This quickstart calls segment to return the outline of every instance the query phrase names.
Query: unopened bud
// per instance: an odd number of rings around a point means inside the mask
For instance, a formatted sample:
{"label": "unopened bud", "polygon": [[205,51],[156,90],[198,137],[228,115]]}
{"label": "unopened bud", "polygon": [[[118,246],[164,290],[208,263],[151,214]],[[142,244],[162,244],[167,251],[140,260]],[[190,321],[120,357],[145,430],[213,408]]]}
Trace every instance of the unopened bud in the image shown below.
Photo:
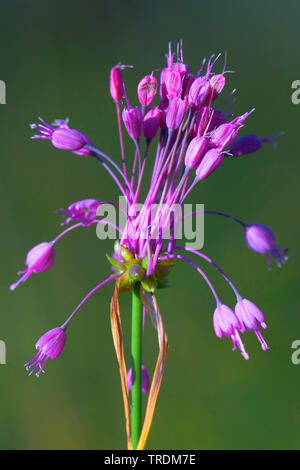
{"label": "unopened bud", "polygon": [[157,85],[157,80],[154,76],[150,75],[146,75],[141,81],[140,80],[137,91],[139,101],[140,101],[141,105],[145,106],[149,106],[152,102],[156,94],[158,83]]}
{"label": "unopened bud", "polygon": [[216,149],[210,149],[204,156],[201,161],[196,171],[196,176],[197,176],[199,180],[201,180],[205,179],[220,166],[223,161],[224,157],[220,151]]}

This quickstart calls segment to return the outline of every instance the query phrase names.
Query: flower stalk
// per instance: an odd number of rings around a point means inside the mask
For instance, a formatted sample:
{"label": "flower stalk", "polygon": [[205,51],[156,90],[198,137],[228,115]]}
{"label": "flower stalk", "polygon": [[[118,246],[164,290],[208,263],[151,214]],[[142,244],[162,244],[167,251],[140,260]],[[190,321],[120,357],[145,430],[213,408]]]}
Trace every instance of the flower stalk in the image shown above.
{"label": "flower stalk", "polygon": [[131,408],[131,422],[132,444],[134,451],[137,447],[138,441],[140,436],[142,419],[142,353],[143,307],[139,292],[140,288],[140,284],[138,281],[134,286],[132,292],[132,323],[131,346],[132,368]]}

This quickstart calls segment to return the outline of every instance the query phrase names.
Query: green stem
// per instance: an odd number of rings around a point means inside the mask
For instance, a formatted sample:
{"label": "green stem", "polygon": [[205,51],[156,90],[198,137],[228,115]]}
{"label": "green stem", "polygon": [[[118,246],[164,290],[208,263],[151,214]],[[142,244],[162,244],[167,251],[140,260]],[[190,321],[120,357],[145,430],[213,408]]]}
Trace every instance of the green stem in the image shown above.
{"label": "green stem", "polygon": [[141,429],[142,398],[142,327],[143,317],[142,312],[143,310],[139,292],[140,287],[140,283],[136,282],[132,292],[132,328],[131,345],[132,367],[132,377],[131,400],[131,428],[133,449],[136,449],[140,435]]}

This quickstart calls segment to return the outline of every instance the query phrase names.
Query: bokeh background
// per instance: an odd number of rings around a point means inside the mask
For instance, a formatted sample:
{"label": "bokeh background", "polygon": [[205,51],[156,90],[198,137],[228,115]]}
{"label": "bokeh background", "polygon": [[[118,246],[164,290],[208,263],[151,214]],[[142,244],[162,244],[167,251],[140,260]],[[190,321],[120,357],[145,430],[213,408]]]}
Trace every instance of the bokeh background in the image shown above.
{"label": "bokeh background", "polygon": [[[298,250],[299,236],[299,129],[300,107],[291,103],[291,82],[300,78],[299,59],[299,2],[272,0],[244,2],[215,0],[211,2],[189,0],[135,1],[72,0],[44,2],[29,0],[13,0],[0,3],[1,78],[7,84],[7,105],[0,105],[1,179],[1,307],[0,336],[7,346],[7,365],[0,365],[0,449],[115,449],[125,447],[123,408],[118,371],[110,331],[109,308],[112,286],[108,286],[88,302],[70,328],[66,347],[60,359],[48,362],[46,374],[40,378],[26,376],[23,364],[33,356],[35,341],[46,331],[61,324],[85,294],[106,276],[109,268],[104,254],[111,251],[111,242],[98,240],[93,229],[77,231],[61,241],[54,268],[43,275],[34,276],[12,294],[7,288],[23,265],[26,252],[37,243],[53,238],[60,230],[60,220],[54,211],[74,201],[89,197],[110,200],[117,198],[118,193],[98,164],[55,149],[48,142],[31,141],[29,125],[40,115],[47,120],[69,116],[73,126],[88,134],[95,144],[118,159],[119,155],[114,107],[108,91],[109,68],[119,62],[134,64],[134,70],[125,72],[128,91],[134,103],[137,81],[145,74],[163,66],[168,42],[184,38],[184,59],[195,72],[204,57],[228,50],[229,68],[236,71],[228,77],[227,91],[238,87],[236,114],[255,107],[256,111],[248,121],[245,133],[257,133],[261,138],[285,129],[275,151],[268,143],[257,153],[226,164],[194,192],[189,202],[205,204],[206,208],[228,212],[247,221],[265,223],[275,231],[279,245],[291,247],[289,262],[282,268],[267,272],[266,259],[247,250],[240,227],[225,219],[209,216],[205,220],[205,252],[223,267],[244,294],[264,309],[269,327],[265,335],[272,349],[264,354],[252,334],[245,341],[252,360],[245,362],[239,353],[232,353],[230,341],[217,339],[212,328],[213,300],[206,286],[189,266],[179,266],[172,275],[172,289],[161,291],[159,300],[170,342],[166,371],[147,448],[154,449],[299,449],[299,382],[300,367],[291,363],[292,341],[300,339]],[[148,320],[145,339],[144,362],[152,370],[157,349],[155,334]],[[229,289],[213,269],[206,270],[227,303],[234,301]],[[121,301],[126,340],[130,326],[129,298],[124,294]]]}

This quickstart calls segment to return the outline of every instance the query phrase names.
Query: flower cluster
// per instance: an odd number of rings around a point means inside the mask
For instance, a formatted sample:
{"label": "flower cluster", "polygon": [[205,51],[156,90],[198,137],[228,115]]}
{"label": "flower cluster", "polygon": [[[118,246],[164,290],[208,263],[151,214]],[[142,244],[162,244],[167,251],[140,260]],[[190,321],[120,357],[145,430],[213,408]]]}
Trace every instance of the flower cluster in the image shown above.
{"label": "flower cluster", "polygon": [[[177,262],[184,261],[197,270],[209,287],[216,301],[213,323],[216,336],[232,338],[234,349],[238,347],[244,359],[250,358],[240,337],[243,333],[253,331],[257,337],[263,350],[268,348],[260,330],[267,328],[263,314],[253,302],[243,297],[229,278],[214,261],[203,253],[177,244],[176,233],[180,221],[173,211],[174,205],[182,206],[193,189],[212,174],[230,158],[236,158],[259,150],[265,141],[275,145],[274,136],[263,138],[250,134],[239,138],[238,134],[245,125],[253,109],[239,116],[233,116],[233,91],[227,96],[220,107],[215,104],[226,84],[226,59],[223,69],[218,73],[213,72],[220,58],[212,56],[207,63],[203,61],[199,71],[194,75],[183,59],[182,46],[180,42],[175,55],[169,45],[166,66],[161,70],[159,81],[155,76],[157,72],[146,75],[138,82],[137,93],[138,105],[127,97],[122,71],[130,66],[119,64],[112,68],[110,75],[110,93],[116,107],[121,157],[120,164],[94,146],[89,138],[81,132],[69,127],[68,119],[55,121],[51,126],[40,118],[40,123],[30,125],[39,132],[33,138],[50,140],[54,147],[72,152],[77,155],[96,159],[110,175],[126,201],[126,207],[120,208],[128,215],[125,227],[115,227],[120,234],[120,239],[115,244],[113,256],[107,256],[114,269],[113,274],[96,286],[79,304],[61,328],[56,328],[45,334],[36,344],[39,353],[26,366],[43,373],[46,359],[58,357],[66,341],[65,330],[84,303],[99,289],[106,284],[117,279],[122,291],[130,291],[137,281],[150,294],[167,285],[167,277]],[[74,223],[50,242],[41,243],[29,251],[26,260],[26,269],[19,280],[11,286],[12,291],[34,273],[46,271],[53,266],[55,255],[55,246],[60,239],[72,230],[100,223],[113,225],[110,221],[97,220],[97,211],[102,202],[93,198],[75,202],[58,212],[65,218],[64,224]],[[248,224],[230,215],[214,211],[203,212],[226,217],[236,222],[242,227],[247,245],[253,251],[267,256],[269,267],[272,255],[278,266],[287,259],[287,250],[277,247],[272,229],[260,224]],[[233,290],[237,302],[234,310],[223,304],[213,285],[204,272],[188,255],[196,257],[213,265]],[[140,201],[146,165],[151,163],[148,155],[155,144],[151,179],[146,181],[148,190],[141,209],[137,211],[137,205]],[[125,129],[134,144],[133,158],[129,160],[122,137]],[[148,390],[149,379],[144,367],[143,372],[144,390]],[[166,238],[166,226],[171,232]],[[129,386],[131,380],[130,372],[128,378]]]}

